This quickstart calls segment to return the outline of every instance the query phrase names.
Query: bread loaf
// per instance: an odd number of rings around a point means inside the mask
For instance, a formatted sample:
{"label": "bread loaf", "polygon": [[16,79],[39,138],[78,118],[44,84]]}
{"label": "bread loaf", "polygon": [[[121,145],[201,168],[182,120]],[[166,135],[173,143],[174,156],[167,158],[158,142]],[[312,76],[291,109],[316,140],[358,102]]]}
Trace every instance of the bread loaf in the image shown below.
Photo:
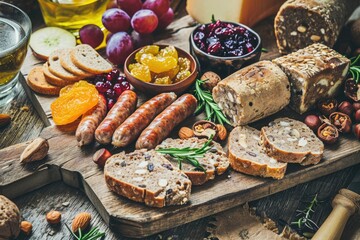
{"label": "bread loaf", "polygon": [[[189,177],[193,185],[201,185],[209,180],[214,179],[216,175],[220,175],[224,173],[229,166],[229,162],[226,154],[220,144],[213,141],[212,144],[212,149],[205,153],[203,157],[197,159],[201,165],[205,168],[206,174],[202,171],[197,169],[191,164],[185,161],[182,162],[181,166],[182,166],[181,170]],[[187,147],[192,148],[201,148],[208,140],[204,138],[201,139],[194,137],[187,139],[173,139],[169,138],[164,140],[156,149],[167,148],[183,148]],[[175,167],[178,167],[178,163],[177,160],[168,155],[165,155],[166,158],[172,162]]]}
{"label": "bread loaf", "polygon": [[279,118],[274,121],[269,123],[269,126],[266,126],[261,129],[261,136],[260,136],[262,144],[267,154],[281,162],[294,163],[299,163],[302,165],[317,164],[321,159],[323,154],[324,146],[322,142],[307,125],[302,122],[288,118]]}
{"label": "bread loaf", "polygon": [[244,125],[263,118],[277,112],[283,108],[289,103],[290,97],[290,85],[287,77],[279,67],[269,61],[261,61],[244,68],[234,73],[223,80],[214,88],[212,93],[214,100],[218,105],[219,107],[228,117],[233,126]]}
{"label": "bread loaf", "polygon": [[104,169],[105,180],[109,188],[116,193],[137,202],[144,202],[146,205],[154,207],[162,207],[172,205],[179,205],[186,204],[189,200],[191,189],[191,182],[185,174],[177,168],[173,168],[171,164],[163,155],[152,150],[148,151],[144,149],[127,154],[124,152],[114,155],[107,160]]}
{"label": "bread loaf", "polygon": [[275,18],[274,25],[277,43],[280,53],[289,53],[305,47],[314,43],[322,43],[330,47],[332,47],[336,41],[342,27],[348,19],[356,7],[360,4],[359,0],[289,0],[282,5]]}
{"label": "bread loaf", "polygon": [[278,162],[277,160],[273,158],[268,156],[260,144],[260,132],[256,129],[246,126],[241,126],[233,129],[229,135],[229,159],[231,167],[236,171],[251,175],[258,176],[267,177],[271,177],[275,179],[282,179],[286,173],[287,163]]}
{"label": "bread loaf", "polygon": [[288,77],[291,85],[291,93],[290,106],[296,111],[301,114],[311,109],[319,99],[334,97],[338,92],[348,72],[350,61],[346,58],[323,44],[314,44],[290,54],[273,60],[274,63],[278,64]]}

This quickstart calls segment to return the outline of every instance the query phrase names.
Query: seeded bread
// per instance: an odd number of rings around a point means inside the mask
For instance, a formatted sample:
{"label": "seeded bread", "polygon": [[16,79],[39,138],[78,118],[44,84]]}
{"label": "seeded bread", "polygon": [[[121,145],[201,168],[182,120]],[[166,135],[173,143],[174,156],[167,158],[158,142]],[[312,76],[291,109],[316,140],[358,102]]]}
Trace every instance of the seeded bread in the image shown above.
{"label": "seeded bread", "polygon": [[233,126],[244,125],[266,117],[277,112],[289,104],[290,96],[290,85],[287,77],[281,69],[275,64],[269,61],[261,61],[239,70],[218,83],[212,92],[214,100],[222,111],[227,115],[230,121]]}
{"label": "seeded bread", "polygon": [[56,76],[49,71],[49,63],[47,62],[46,61],[43,65],[43,72],[46,80],[49,84],[54,85],[59,87],[63,87],[68,85],[73,84],[73,82],[65,80]]}
{"label": "seeded bread", "polygon": [[[201,185],[210,180],[215,178],[215,175],[221,175],[226,171],[229,166],[229,162],[226,154],[220,144],[213,141],[212,143],[212,147],[209,151],[204,154],[204,157],[197,159],[202,166],[206,169],[206,175],[203,171],[195,169],[195,167],[189,163],[185,161],[182,162],[182,169],[185,173],[190,179],[193,185]],[[187,147],[194,148],[200,148],[206,143],[207,139],[203,138],[201,139],[195,137],[187,139],[173,139],[169,138],[164,140],[161,144],[157,146],[157,149],[162,148],[183,148]],[[174,166],[178,166],[177,160],[168,155],[165,155],[166,158],[172,162]]]}
{"label": "seeded bread", "polygon": [[90,46],[86,44],[81,44],[72,49],[70,53],[71,61],[79,68],[83,70],[94,74],[98,74],[110,72],[112,69],[112,65],[108,62],[94,49]]}
{"label": "seeded bread", "polygon": [[39,66],[32,68],[27,77],[26,82],[29,87],[34,91],[41,94],[50,95],[58,95],[60,91],[60,87],[49,84],[46,80],[43,72],[43,68],[42,66]]}
{"label": "seeded bread", "polygon": [[274,59],[273,62],[279,65],[279,66],[289,78],[291,89],[291,93],[290,106],[296,111],[301,114],[316,106],[317,101],[323,98],[330,98],[335,96],[338,92],[347,75],[350,62],[347,58],[326,46],[322,44],[314,44],[282,57]]}
{"label": "seeded bread", "polygon": [[64,69],[60,63],[60,55],[63,50],[61,49],[57,50],[56,50],[51,53],[48,59],[48,68],[51,73],[58,77],[67,81],[78,81],[82,79],[82,77],[74,74]]}
{"label": "seeded bread", "polygon": [[321,160],[324,150],[324,146],[322,142],[307,125],[302,122],[288,118],[279,118],[274,121],[269,123],[269,126],[262,127],[260,136],[264,149],[268,155],[282,162],[295,163],[299,163],[302,165],[316,164]]}
{"label": "seeded bread", "polygon": [[124,152],[114,155],[107,160],[104,169],[105,180],[109,188],[116,193],[137,202],[144,202],[146,205],[154,207],[162,207],[172,205],[181,205],[186,204],[189,200],[191,189],[191,182],[187,176],[181,171],[172,167],[171,163],[161,154],[152,150],[148,151],[144,149],[127,154]]}
{"label": "seeded bread", "polygon": [[62,50],[59,56],[61,66],[69,72],[75,75],[79,76],[83,78],[87,78],[93,76],[94,74],[87,72],[77,67],[71,60],[70,54],[71,48],[65,48],[67,49],[62,49]]}
{"label": "seeded bread", "polygon": [[251,175],[265,177],[271,177],[275,179],[282,179],[286,173],[287,163],[278,162],[275,158],[269,157],[263,149],[260,143],[260,132],[256,129],[246,126],[241,126],[233,129],[229,135],[229,138],[228,142],[229,146],[229,159],[231,167],[236,171]]}

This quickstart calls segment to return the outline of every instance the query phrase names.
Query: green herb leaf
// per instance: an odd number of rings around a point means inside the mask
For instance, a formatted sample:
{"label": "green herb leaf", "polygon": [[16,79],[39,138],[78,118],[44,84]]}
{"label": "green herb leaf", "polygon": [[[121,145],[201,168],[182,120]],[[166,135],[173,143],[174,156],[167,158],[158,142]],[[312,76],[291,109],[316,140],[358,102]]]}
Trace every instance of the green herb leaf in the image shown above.
{"label": "green herb leaf", "polygon": [[310,230],[315,232],[319,228],[317,224],[311,219],[311,215],[315,212],[314,209],[318,204],[319,202],[316,194],[312,200],[307,207],[303,210],[297,210],[297,216],[299,217],[296,222],[291,222],[292,225],[296,225],[300,230]]}
{"label": "green herb leaf", "polygon": [[268,49],[264,48],[263,49],[262,47],[261,52],[265,52],[265,53],[269,52]]}
{"label": "green herb leaf", "polygon": [[214,23],[216,23],[216,21],[213,13],[212,15],[211,22]]}
{"label": "green herb leaf", "polygon": [[350,58],[350,63],[349,74],[354,80],[357,85],[360,81],[360,55],[359,55],[356,57]]}
{"label": "green herb leaf", "polygon": [[78,231],[79,235],[78,237],[69,227],[65,222],[65,224],[66,228],[68,229],[73,237],[78,240],[94,240],[101,239],[105,234],[104,232],[100,232],[98,228],[99,227],[96,227],[92,228],[89,232],[84,235],[83,236],[80,227]]}
{"label": "green herb leaf", "polygon": [[230,125],[231,125],[230,121],[229,121],[218,106],[214,101],[212,95],[208,90],[203,90],[202,85],[205,81],[197,79],[195,83],[194,95],[197,99],[198,101],[198,105],[195,114],[198,114],[205,110],[206,118],[206,120],[213,121],[213,122],[222,124],[226,123]]}
{"label": "green herb leaf", "polygon": [[199,163],[197,159],[199,158],[203,158],[205,153],[211,149],[210,145],[212,141],[213,137],[213,135],[211,135],[207,142],[200,148],[191,148],[187,147],[183,148],[162,148],[155,150],[158,152],[163,154],[167,154],[174,158],[178,161],[179,168],[181,171],[182,167],[182,162],[185,161],[189,163],[194,166],[196,170],[203,171],[206,175],[206,169]]}

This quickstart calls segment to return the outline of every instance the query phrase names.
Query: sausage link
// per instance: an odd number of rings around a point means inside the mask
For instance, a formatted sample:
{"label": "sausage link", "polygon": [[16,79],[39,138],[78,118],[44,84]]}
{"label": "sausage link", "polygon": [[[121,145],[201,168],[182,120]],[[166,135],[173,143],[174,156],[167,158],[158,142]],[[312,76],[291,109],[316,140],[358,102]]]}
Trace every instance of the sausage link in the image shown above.
{"label": "sausage link", "polygon": [[149,124],[158,114],[175,101],[177,97],[175,93],[171,92],[172,93],[163,93],[156,96],[152,98],[139,107],[132,115],[128,118],[118,127],[113,135],[112,140],[112,144],[117,147],[125,147],[137,138],[140,134],[142,130],[146,128]]}
{"label": "sausage link", "polygon": [[76,138],[78,142],[79,146],[81,146],[89,144],[94,140],[94,136],[96,128],[98,127],[100,123],[105,117],[107,112],[106,99],[101,95],[99,95],[99,101],[97,105],[93,108],[84,114],[81,121],[78,126],[76,132]]}
{"label": "sausage link", "polygon": [[119,97],[115,104],[108,113],[104,120],[99,125],[95,132],[95,137],[97,141],[101,144],[107,144],[111,143],[112,136],[117,127],[127,119],[130,115],[135,110],[137,102],[137,97],[136,93],[130,90],[125,90]]}
{"label": "sausage link", "polygon": [[141,148],[151,149],[155,148],[158,144],[168,136],[173,129],[173,128],[192,114],[193,114],[196,108],[197,104],[197,100],[193,95],[189,94],[184,94],[157,116],[150,124],[141,134],[136,143],[136,149],[143,149]]}

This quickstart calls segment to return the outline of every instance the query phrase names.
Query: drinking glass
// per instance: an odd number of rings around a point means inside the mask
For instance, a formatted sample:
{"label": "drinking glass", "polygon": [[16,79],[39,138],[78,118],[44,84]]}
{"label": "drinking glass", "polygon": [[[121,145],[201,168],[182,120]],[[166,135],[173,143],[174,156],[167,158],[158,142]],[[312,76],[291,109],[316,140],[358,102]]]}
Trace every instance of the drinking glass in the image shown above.
{"label": "drinking glass", "polygon": [[31,21],[27,14],[17,7],[8,3],[0,1],[0,105],[4,105],[8,103],[18,94],[19,90],[18,80],[20,73],[20,69],[24,61],[26,54],[27,54],[28,44],[32,29]]}

